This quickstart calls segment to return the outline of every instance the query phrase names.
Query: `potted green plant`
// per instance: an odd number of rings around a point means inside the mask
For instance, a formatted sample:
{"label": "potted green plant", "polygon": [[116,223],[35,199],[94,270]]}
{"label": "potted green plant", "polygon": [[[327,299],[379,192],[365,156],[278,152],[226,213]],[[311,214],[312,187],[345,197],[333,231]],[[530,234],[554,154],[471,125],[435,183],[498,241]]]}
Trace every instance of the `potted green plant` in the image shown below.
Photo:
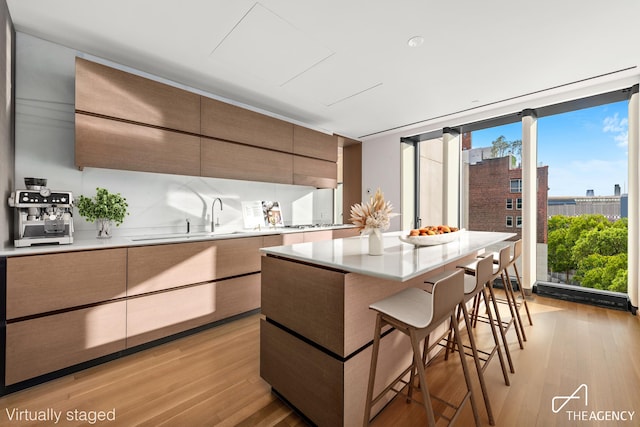
{"label": "potted green plant", "polygon": [[117,227],[123,222],[125,215],[128,215],[127,209],[128,205],[126,199],[119,193],[114,194],[103,188],[98,187],[96,195],[92,198],[80,195],[77,205],[79,213],[82,216],[89,222],[96,222],[98,233],[97,238],[108,238],[112,237],[111,225],[114,221]]}

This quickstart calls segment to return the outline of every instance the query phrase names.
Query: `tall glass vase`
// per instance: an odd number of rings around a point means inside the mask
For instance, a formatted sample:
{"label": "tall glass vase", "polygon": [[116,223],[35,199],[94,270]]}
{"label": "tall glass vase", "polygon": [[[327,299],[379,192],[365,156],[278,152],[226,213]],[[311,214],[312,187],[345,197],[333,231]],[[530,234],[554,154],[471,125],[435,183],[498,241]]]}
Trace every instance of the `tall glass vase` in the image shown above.
{"label": "tall glass vase", "polygon": [[113,222],[109,219],[105,218],[96,218],[97,232],[97,238],[104,239],[112,237],[112,226]]}
{"label": "tall glass vase", "polygon": [[380,229],[374,228],[372,232],[369,235],[369,255],[378,256],[383,254],[383,247],[384,249],[383,241],[383,237]]}

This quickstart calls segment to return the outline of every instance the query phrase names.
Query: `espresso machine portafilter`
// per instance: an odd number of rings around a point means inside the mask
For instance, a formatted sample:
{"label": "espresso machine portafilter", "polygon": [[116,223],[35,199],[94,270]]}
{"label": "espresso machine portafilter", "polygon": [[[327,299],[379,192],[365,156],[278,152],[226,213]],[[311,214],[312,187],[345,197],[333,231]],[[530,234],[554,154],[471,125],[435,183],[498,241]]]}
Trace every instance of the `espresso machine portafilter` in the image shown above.
{"label": "espresso machine portafilter", "polygon": [[23,247],[44,244],[73,244],[73,196],[71,191],[54,191],[46,187],[47,180],[43,178],[25,178],[26,190],[15,190],[9,199],[9,205],[16,208],[15,231],[14,243],[16,247]]}

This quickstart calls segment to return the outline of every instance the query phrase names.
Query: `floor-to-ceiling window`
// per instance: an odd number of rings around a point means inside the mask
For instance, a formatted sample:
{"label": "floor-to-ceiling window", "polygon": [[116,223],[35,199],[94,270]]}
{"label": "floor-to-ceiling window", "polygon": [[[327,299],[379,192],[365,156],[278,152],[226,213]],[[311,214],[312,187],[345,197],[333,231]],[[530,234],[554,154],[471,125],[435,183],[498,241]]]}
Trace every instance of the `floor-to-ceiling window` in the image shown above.
{"label": "floor-to-ceiling window", "polygon": [[421,226],[432,225],[438,225],[443,223],[444,185],[443,181],[444,171],[443,166],[444,158],[442,132],[436,132],[405,139],[402,145],[402,169],[403,173],[402,184],[403,230]]}
{"label": "floor-to-ceiling window", "polygon": [[[475,230],[516,232],[516,238],[520,237],[525,223],[523,208],[536,207],[530,217],[536,229],[529,237],[531,252],[535,252],[533,264],[529,270],[531,281],[556,281],[625,293],[627,274],[627,239],[626,216],[638,216],[638,212],[628,208],[626,181],[629,176],[627,149],[627,122],[629,90],[625,89],[505,116],[483,122],[459,125],[461,151],[459,220],[462,227]],[[404,138],[404,146],[411,146],[402,163],[412,163],[414,178],[411,188],[416,219],[439,222],[438,206],[444,196],[436,190],[424,191],[421,186],[440,181],[434,175],[446,173],[447,159],[441,154],[442,139],[436,132]],[[535,140],[529,143],[528,162],[534,156],[533,163],[528,163],[529,177],[523,177],[523,131],[526,127]],[[525,117],[531,111],[535,120],[535,132],[525,126]],[[580,212],[590,213],[592,217],[572,220]],[[406,176],[403,180],[403,201],[411,196],[405,190]],[[636,265],[638,260],[629,260],[629,265]],[[525,197],[523,187],[530,189]]]}
{"label": "floor-to-ceiling window", "polygon": [[545,231],[547,256],[538,258],[537,280],[627,293],[627,224],[629,212],[627,208],[628,192],[628,100],[606,102],[611,99],[616,100],[618,96],[604,97],[592,100],[595,105],[547,115],[538,119],[538,161],[548,164],[548,202],[546,211],[538,209],[539,218],[546,215],[548,221]]}

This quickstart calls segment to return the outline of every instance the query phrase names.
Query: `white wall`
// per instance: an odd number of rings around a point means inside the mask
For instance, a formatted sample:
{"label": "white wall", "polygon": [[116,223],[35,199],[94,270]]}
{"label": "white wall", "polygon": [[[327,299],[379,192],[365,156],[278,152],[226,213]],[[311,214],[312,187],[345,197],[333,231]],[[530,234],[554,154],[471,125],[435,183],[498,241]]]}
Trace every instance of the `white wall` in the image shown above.
{"label": "white wall", "polygon": [[[23,177],[47,177],[49,187],[55,190],[71,190],[76,198],[80,195],[94,196],[96,187],[103,187],[112,192],[119,192],[128,199],[130,214],[115,234],[143,234],[149,232],[173,232],[186,230],[186,219],[190,218],[192,231],[204,230],[210,225],[211,205],[214,198],[221,197],[225,207],[220,214],[216,205],[216,216],[225,230],[243,228],[241,201],[276,200],[281,204],[285,223],[307,223],[330,222],[333,210],[333,190],[320,190],[309,187],[255,182],[90,168],[79,171],[74,164],[74,140],[75,56],[95,59],[83,53],[21,33],[17,33],[16,72],[16,121],[15,180],[17,188],[24,188]],[[74,222],[76,231],[93,232],[95,226],[84,221],[75,211]],[[100,62],[131,72],[135,70],[105,61]],[[179,84],[173,85],[189,89]]]}
{"label": "white wall", "polygon": [[[390,135],[368,140],[362,146],[362,200],[366,202],[370,196],[373,196],[379,187],[384,194],[384,198],[392,204],[394,213],[401,213],[401,177],[400,173],[401,157],[400,137],[396,135]],[[400,230],[402,222],[400,216],[391,218],[391,225],[389,231],[395,231]]]}

